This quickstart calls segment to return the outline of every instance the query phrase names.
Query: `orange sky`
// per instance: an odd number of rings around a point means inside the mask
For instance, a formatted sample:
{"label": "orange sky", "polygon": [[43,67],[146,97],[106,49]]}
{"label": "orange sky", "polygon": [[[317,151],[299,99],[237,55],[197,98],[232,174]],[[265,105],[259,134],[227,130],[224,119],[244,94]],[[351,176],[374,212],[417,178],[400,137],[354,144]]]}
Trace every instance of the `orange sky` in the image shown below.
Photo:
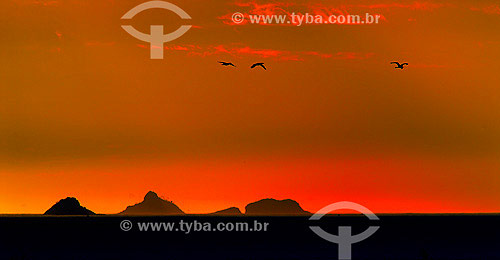
{"label": "orange sky", "polygon": [[[334,202],[348,200],[362,204],[376,212],[500,212],[500,207],[500,61],[500,7],[496,1],[301,1],[225,1],[172,1],[192,16],[195,27],[178,40],[165,44],[165,60],[150,60],[147,45],[127,34],[120,26],[128,23],[147,33],[150,24],[164,24],[166,33],[183,24],[174,13],[162,10],[149,10],[126,22],[119,20],[123,13],[144,1],[9,0],[0,2],[0,30],[3,34],[0,46],[0,213],[42,213],[58,200],[67,196],[76,196],[87,208],[100,213],[115,213],[141,200],[149,189],[175,202],[186,212],[205,213],[232,206],[244,207],[247,203],[267,197],[296,199],[306,210],[314,211]],[[296,26],[232,25],[227,19],[233,12],[262,13],[308,12],[322,14],[381,14],[385,18],[379,25],[312,25]],[[405,71],[396,70],[388,63],[394,60],[410,62]],[[263,61],[269,70],[249,70],[250,64]],[[218,60],[232,61],[238,68],[220,67]]]}

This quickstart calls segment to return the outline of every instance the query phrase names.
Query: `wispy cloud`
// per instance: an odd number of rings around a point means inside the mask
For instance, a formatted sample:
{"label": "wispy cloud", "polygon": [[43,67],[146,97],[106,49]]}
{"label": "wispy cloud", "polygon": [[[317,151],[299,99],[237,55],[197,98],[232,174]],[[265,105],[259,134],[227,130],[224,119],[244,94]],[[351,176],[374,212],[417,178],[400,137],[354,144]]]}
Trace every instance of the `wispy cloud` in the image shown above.
{"label": "wispy cloud", "polygon": [[58,31],[55,32],[55,33],[59,40],[61,40],[63,36],[62,32]]}
{"label": "wispy cloud", "polygon": [[[289,15],[292,14],[285,9],[290,6],[294,6],[297,4],[291,3],[280,2],[266,3],[259,3],[256,1],[250,1],[248,2],[236,2],[231,4],[237,8],[235,11],[241,12],[247,19],[251,15],[269,15],[267,16],[276,15]],[[224,23],[230,25],[237,25],[233,22],[232,17],[233,13],[228,13],[217,18]],[[238,25],[246,24],[248,22],[243,22]]]}
{"label": "wispy cloud", "polygon": [[418,11],[433,11],[437,9],[446,7],[450,7],[454,6],[453,4],[449,3],[444,3],[426,2],[414,1],[416,2],[406,4],[398,2],[390,3],[377,4],[363,5],[350,5],[350,7],[366,8],[371,9],[392,9],[397,8],[402,9],[406,9]]}
{"label": "wispy cloud", "polygon": [[[384,15],[379,12],[394,9],[405,9],[415,11],[433,11],[437,9],[448,7],[453,7],[456,5],[449,3],[442,3],[418,1],[407,3],[396,2],[390,3],[355,4],[339,4],[335,5],[320,3],[307,3],[285,2],[261,3],[254,0],[253,1],[232,3],[232,5],[240,9],[234,10],[241,13],[246,17],[253,15],[264,15],[268,16],[275,15],[286,15],[290,16],[293,13],[298,15],[309,14],[315,16],[320,16],[326,21],[331,15],[346,15],[359,14],[368,12],[374,15],[379,15],[382,21],[387,21]],[[217,18],[224,23],[230,25],[236,25],[232,20],[232,13],[228,13]],[[281,24],[275,23],[271,25],[284,26],[294,26],[289,23]],[[248,22],[244,22],[238,25],[248,24]]]}
{"label": "wispy cloud", "polygon": [[[341,51],[334,53],[324,53],[316,51],[295,51],[271,49],[264,49],[254,48],[237,44],[232,45],[217,45],[209,46],[187,45],[170,45],[165,47],[166,50],[177,51],[181,51],[191,56],[202,56],[202,57],[225,54],[235,57],[255,56],[262,58],[268,58],[285,61],[300,61],[305,60],[308,58],[334,59],[343,60],[351,60],[358,59],[356,60],[368,59],[374,56],[374,53],[345,52]],[[139,47],[148,48],[144,44]]]}
{"label": "wispy cloud", "polygon": [[496,4],[492,4],[494,5],[490,5],[481,7],[470,7],[470,10],[475,11],[481,12],[487,14],[500,15],[500,5]]}
{"label": "wispy cloud", "polygon": [[21,5],[26,5],[43,6],[57,6],[61,3],[60,2],[59,0],[13,0],[13,3]]}
{"label": "wispy cloud", "polygon": [[411,66],[413,68],[447,68],[451,67],[449,65],[439,64],[433,64],[417,63],[412,63]]}

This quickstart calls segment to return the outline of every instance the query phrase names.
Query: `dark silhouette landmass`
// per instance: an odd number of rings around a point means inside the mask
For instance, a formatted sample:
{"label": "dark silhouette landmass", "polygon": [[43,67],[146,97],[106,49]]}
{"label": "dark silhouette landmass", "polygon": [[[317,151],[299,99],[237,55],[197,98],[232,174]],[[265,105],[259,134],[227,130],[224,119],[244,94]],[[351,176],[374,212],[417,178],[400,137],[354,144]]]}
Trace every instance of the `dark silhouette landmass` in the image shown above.
{"label": "dark silhouette landmass", "polygon": [[176,205],[172,202],[160,198],[155,192],[149,191],[145,196],[143,202],[136,204],[132,206],[128,206],[124,211],[118,214],[129,215],[184,215],[185,213]]}
{"label": "dark silhouette landmass", "polygon": [[[272,216],[280,215],[285,216],[292,216],[311,215],[311,213],[302,209],[298,202],[290,199],[279,200],[268,198],[251,203],[246,206],[244,215],[238,207],[232,207],[205,215],[220,216],[238,216],[249,215]],[[128,207],[123,211],[117,214],[124,215],[130,215],[143,216],[156,215],[160,216],[167,215],[186,215],[181,209],[171,201],[165,200],[161,198],[153,191],[149,191],[145,196],[143,201],[134,205]],[[76,198],[69,197],[59,201],[43,214],[46,215],[95,215],[97,214],[82,206]]]}
{"label": "dark silhouette landmass", "polygon": [[61,200],[55,204],[48,210],[43,214],[45,215],[96,215],[95,213],[80,205],[79,201],[75,198],[71,197],[67,197],[67,198]]}
{"label": "dark silhouette landmass", "polygon": [[210,215],[227,216],[236,216],[243,215],[243,214],[238,207],[233,207],[226,209],[222,210],[209,214]]}
{"label": "dark silhouette landmass", "polygon": [[248,204],[245,208],[246,212],[244,213],[247,215],[261,215],[265,216],[278,215],[310,215],[311,213],[306,211],[301,208],[299,204],[295,201],[290,199],[282,200],[268,199],[264,199],[259,201]]}

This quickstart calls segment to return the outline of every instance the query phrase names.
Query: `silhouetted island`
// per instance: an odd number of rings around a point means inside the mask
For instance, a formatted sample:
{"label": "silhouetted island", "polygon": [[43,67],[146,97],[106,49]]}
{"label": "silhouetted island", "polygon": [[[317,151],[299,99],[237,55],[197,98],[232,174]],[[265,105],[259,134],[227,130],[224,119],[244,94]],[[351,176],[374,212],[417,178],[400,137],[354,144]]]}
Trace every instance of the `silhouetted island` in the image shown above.
{"label": "silhouetted island", "polygon": [[96,215],[95,213],[80,205],[79,201],[75,198],[71,197],[67,197],[67,198],[61,200],[55,204],[48,210],[43,214],[45,215]]}
{"label": "silhouetted island", "polygon": [[161,199],[155,192],[149,191],[145,196],[143,202],[136,204],[132,206],[128,206],[124,211],[118,214],[129,215],[181,215],[185,214],[180,208],[173,203],[173,202]]}
{"label": "silhouetted island", "polygon": [[238,207],[233,207],[226,209],[222,210],[209,214],[210,215],[227,216],[234,216],[243,215],[243,214]]}
{"label": "silhouetted island", "polygon": [[246,212],[244,213],[247,215],[268,215],[266,216],[275,215],[310,215],[311,213],[306,211],[301,208],[299,204],[295,201],[290,199],[282,200],[268,199],[264,199],[248,204],[245,208]]}

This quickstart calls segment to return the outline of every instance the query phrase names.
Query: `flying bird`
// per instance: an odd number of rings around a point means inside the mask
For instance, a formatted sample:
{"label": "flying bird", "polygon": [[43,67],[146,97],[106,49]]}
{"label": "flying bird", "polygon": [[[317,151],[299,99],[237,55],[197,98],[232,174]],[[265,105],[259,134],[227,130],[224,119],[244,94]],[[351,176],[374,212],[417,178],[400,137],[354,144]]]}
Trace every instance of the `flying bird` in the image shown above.
{"label": "flying bird", "polygon": [[407,63],[400,64],[399,62],[391,62],[391,64],[394,64],[398,65],[394,68],[399,69],[404,69],[405,64],[406,65],[410,65]]}
{"label": "flying bird", "polygon": [[262,67],[264,70],[267,70],[265,66],[264,67],[264,63],[256,63],[251,66],[252,69],[258,66]]}
{"label": "flying bird", "polygon": [[236,67],[233,63],[229,62],[223,62],[219,61],[219,63],[223,66],[231,66]]}

